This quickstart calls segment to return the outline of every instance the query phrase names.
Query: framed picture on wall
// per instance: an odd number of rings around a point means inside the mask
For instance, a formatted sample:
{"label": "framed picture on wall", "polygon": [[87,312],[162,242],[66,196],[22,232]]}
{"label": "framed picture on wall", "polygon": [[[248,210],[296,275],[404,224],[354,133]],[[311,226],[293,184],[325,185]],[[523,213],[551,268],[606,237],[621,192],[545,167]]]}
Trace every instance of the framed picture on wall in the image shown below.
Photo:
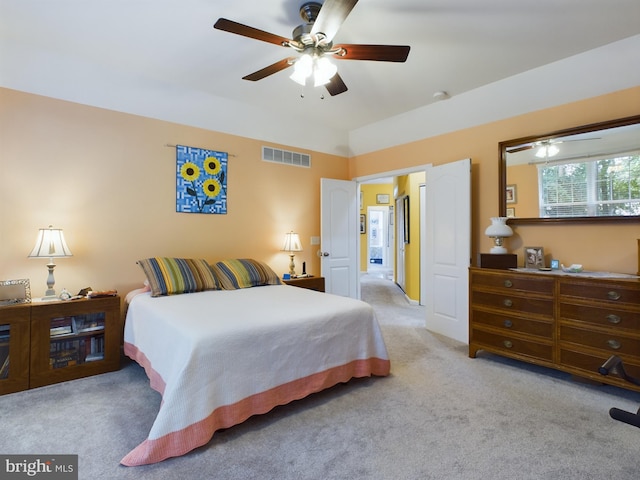
{"label": "framed picture on wall", "polygon": [[507,185],[506,190],[506,203],[509,204],[513,203],[517,203],[517,192],[516,185]]}
{"label": "framed picture on wall", "polygon": [[361,234],[365,234],[366,232],[366,214],[360,214],[360,232]]}
{"label": "framed picture on wall", "polygon": [[407,194],[403,199],[403,210],[404,210],[403,214],[404,226],[403,224],[404,232],[404,243],[409,245],[410,241],[410,206],[409,197]]}
{"label": "framed picture on wall", "polygon": [[514,218],[515,216],[515,208],[513,207],[510,207],[506,208],[506,216],[509,218]]}
{"label": "framed picture on wall", "polygon": [[377,194],[376,197],[376,203],[379,204],[388,204],[390,200],[390,195],[386,194]]}

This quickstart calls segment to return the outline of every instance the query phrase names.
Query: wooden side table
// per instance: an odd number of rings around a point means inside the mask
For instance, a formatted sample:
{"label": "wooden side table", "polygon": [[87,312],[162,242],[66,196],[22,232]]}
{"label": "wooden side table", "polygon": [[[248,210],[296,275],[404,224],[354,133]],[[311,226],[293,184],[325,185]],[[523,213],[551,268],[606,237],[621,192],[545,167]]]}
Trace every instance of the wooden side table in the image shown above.
{"label": "wooden side table", "polygon": [[318,291],[321,292],[325,292],[325,281],[324,277],[308,276],[310,277],[306,277],[294,278],[283,280],[283,283],[294,286]]}

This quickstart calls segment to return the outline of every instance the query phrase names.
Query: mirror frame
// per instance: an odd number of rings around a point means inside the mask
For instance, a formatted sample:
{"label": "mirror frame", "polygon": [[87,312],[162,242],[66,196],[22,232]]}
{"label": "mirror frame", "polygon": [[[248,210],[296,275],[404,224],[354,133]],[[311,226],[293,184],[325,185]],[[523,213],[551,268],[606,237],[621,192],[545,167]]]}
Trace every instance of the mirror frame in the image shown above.
{"label": "mirror frame", "polygon": [[[541,135],[531,136],[499,142],[499,216],[506,217],[507,206],[506,201],[507,171],[506,157],[508,148],[531,142],[548,140],[566,136],[591,132],[640,123],[640,115],[629,117],[560,130]],[[625,223],[640,222],[640,216],[596,216],[592,217],[570,217],[548,218],[523,218],[515,217],[507,219],[509,224],[557,224],[586,223],[599,223],[604,222]]]}

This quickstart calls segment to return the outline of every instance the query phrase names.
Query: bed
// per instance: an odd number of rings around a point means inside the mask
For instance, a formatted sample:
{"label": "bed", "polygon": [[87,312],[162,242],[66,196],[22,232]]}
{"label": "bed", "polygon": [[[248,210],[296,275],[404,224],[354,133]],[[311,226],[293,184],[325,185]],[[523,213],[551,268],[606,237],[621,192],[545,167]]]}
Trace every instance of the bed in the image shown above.
{"label": "bed", "polygon": [[122,465],[134,466],[154,463],[186,453],[209,442],[215,431],[236,425],[257,414],[264,414],[274,408],[357,377],[389,375],[390,365],[383,337],[371,306],[361,301],[282,284],[269,270],[271,281],[243,282],[237,272],[248,267],[226,262],[237,269],[230,277],[218,263],[213,280],[215,288],[169,294],[157,293],[157,289],[139,290],[128,296],[124,335],[124,353],[140,364],[146,371],[151,387],[162,395],[161,405],[147,438],[121,460]]}

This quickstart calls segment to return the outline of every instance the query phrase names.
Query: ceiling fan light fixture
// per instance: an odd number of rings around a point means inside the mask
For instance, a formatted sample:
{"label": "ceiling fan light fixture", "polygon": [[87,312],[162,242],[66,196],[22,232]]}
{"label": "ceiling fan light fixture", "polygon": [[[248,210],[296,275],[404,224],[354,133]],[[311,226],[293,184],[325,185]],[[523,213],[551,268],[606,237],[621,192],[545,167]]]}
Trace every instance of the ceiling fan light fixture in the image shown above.
{"label": "ceiling fan light fixture", "polygon": [[315,87],[326,85],[337,72],[337,67],[328,58],[314,54],[305,53],[298,58],[293,65],[294,69],[293,73],[290,75],[290,79],[303,86],[305,86],[308,78],[313,77]]}
{"label": "ceiling fan light fixture", "polygon": [[314,86],[319,86],[326,85],[337,72],[337,68],[327,57],[321,57],[316,60],[314,68]]}
{"label": "ceiling fan light fixture", "polygon": [[290,77],[292,80],[301,85],[304,86],[308,77],[313,73],[314,65],[313,59],[310,54],[305,53],[298,58],[295,62],[293,66],[294,70]]}
{"label": "ceiling fan light fixture", "polygon": [[559,152],[559,148],[554,145],[542,145],[538,150],[535,155],[538,158],[547,158],[552,157],[558,154]]}

